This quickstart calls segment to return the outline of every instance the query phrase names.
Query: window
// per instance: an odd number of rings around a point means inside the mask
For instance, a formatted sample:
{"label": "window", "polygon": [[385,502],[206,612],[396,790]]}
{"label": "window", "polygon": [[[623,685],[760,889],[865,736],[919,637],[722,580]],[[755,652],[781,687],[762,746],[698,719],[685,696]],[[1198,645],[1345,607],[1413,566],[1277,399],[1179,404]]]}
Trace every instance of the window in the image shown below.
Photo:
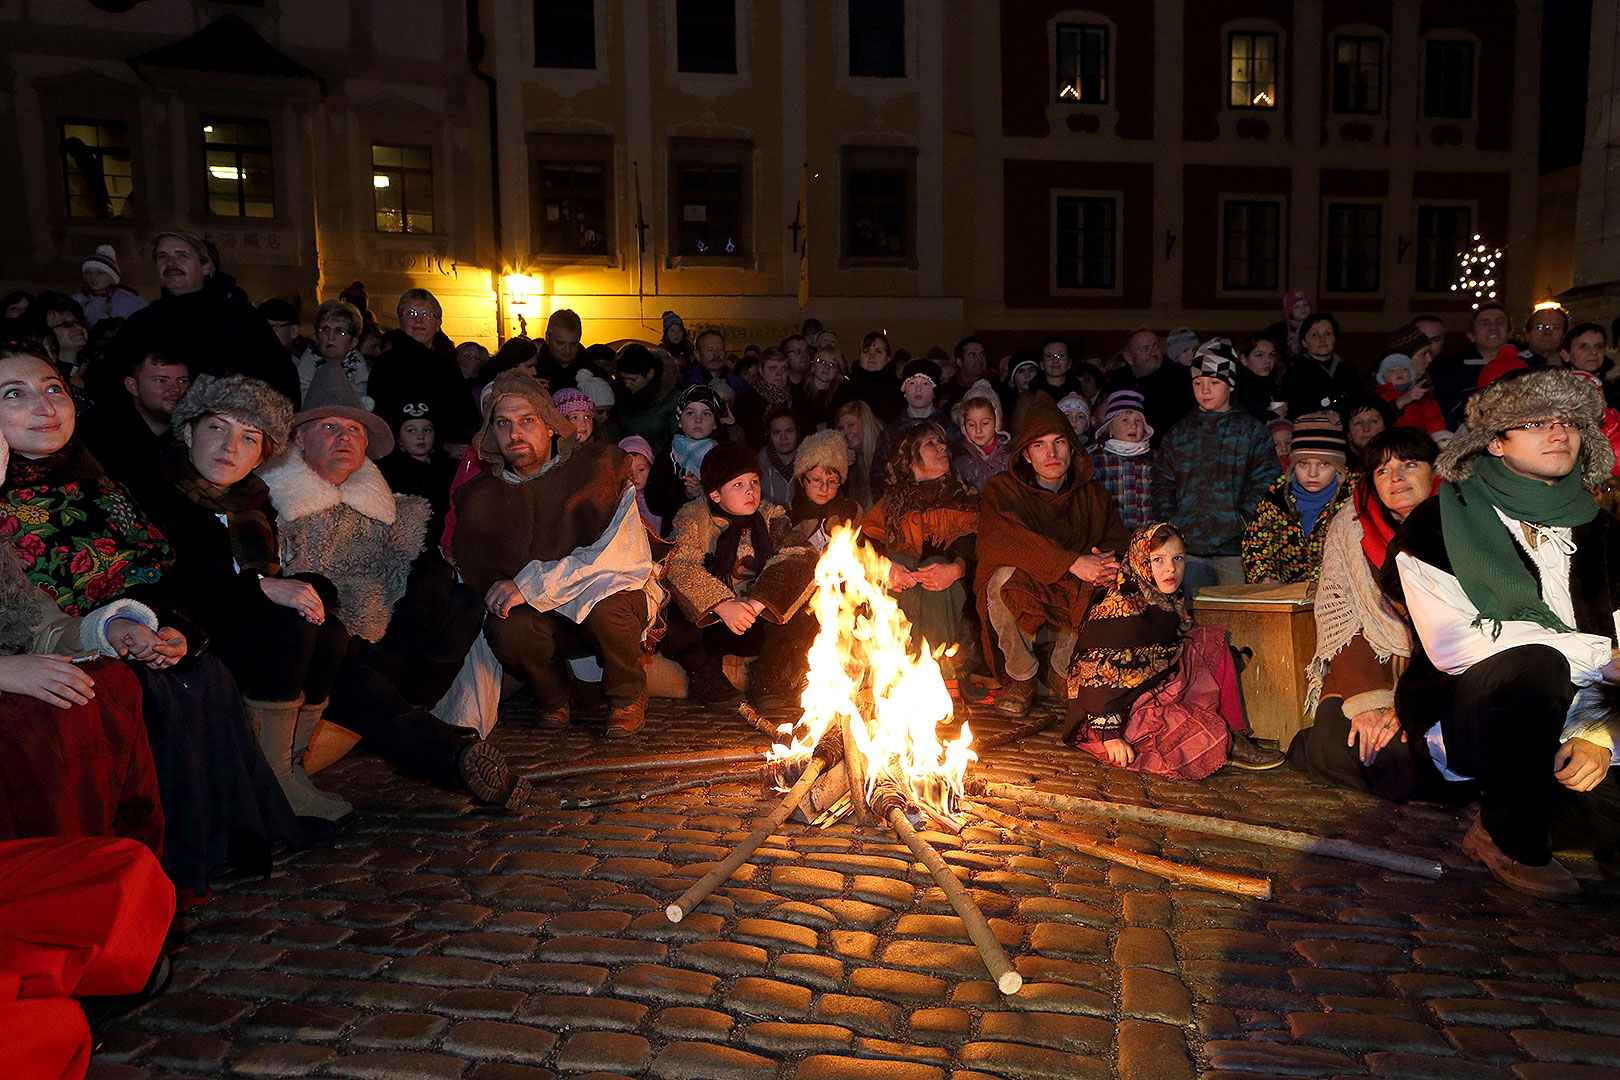
{"label": "window", "polygon": [[1116,281],[1116,248],[1117,228],[1116,199],[1108,197],[1058,196],[1056,203],[1056,286],[1061,289],[1113,289]]}
{"label": "window", "polygon": [[1056,99],[1061,102],[1078,102],[1086,104],[1107,104],[1109,92],[1108,54],[1109,50],[1109,28],[1101,25],[1058,25],[1057,30],[1057,76]]}
{"label": "window", "polygon": [[548,68],[595,69],[595,37],[594,0],[534,0],[535,47],[535,66]]}
{"label": "window", "polygon": [[904,0],[849,0],[849,10],[850,76],[898,78],[905,77],[904,35],[905,27]]}
{"label": "window", "polygon": [[1378,292],[1380,284],[1381,207],[1362,204],[1330,204],[1328,209],[1327,268],[1327,290],[1333,292]]}
{"label": "window", "polygon": [[846,259],[868,261],[908,260],[913,254],[915,153],[908,150],[852,149],[845,150],[843,165],[844,199],[843,253]]}
{"label": "window", "polygon": [[671,254],[682,257],[745,258],[751,254],[751,177],[752,147],[745,143],[717,140],[673,140],[671,154],[671,189],[673,200],[671,219]]}
{"label": "window", "polygon": [[736,21],[734,0],[676,0],[677,64],[679,72],[736,74]]}
{"label": "window", "polygon": [[1449,292],[1458,279],[1459,254],[1471,244],[1472,216],[1470,208],[1459,206],[1419,206],[1417,224],[1416,291],[1434,293]]}
{"label": "window", "polygon": [[607,253],[607,221],[608,199],[607,166],[600,161],[582,162],[547,162],[538,167],[539,211],[533,228],[532,247],[536,252],[548,255],[602,255]]}
{"label": "window", "polygon": [[62,120],[60,126],[66,213],[72,218],[122,219],[130,213],[133,191],[133,175],[126,124],[120,122],[101,120]]}
{"label": "window", "polygon": [[229,217],[267,218],[274,216],[274,192],[271,131],[269,123],[256,120],[203,118],[203,133],[208,213],[215,216]]}
{"label": "window", "polygon": [[408,147],[373,144],[373,185],[377,231],[396,233],[433,233],[433,186],[431,150],[425,147]]}
{"label": "window", "polygon": [[1223,216],[1223,262],[1222,289],[1232,291],[1278,291],[1279,281],[1281,205],[1275,201],[1234,201],[1225,202]]}
{"label": "window", "polygon": [[1375,114],[1381,112],[1382,39],[1370,37],[1341,36],[1336,38],[1333,71],[1333,112],[1340,113]]}
{"label": "window", "polygon": [[1278,36],[1275,32],[1231,32],[1229,43],[1229,105],[1234,108],[1273,109],[1277,103],[1277,70]]}
{"label": "window", "polygon": [[1424,116],[1434,118],[1468,119],[1473,113],[1473,82],[1474,48],[1471,42],[1452,40],[1429,40],[1425,47],[1424,78]]}

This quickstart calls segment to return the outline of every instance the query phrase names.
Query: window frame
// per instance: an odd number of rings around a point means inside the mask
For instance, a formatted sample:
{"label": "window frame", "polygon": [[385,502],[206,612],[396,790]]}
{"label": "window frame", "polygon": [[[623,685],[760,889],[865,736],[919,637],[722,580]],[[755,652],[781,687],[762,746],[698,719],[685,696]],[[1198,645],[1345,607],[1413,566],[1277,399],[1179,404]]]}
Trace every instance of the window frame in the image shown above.
{"label": "window frame", "polygon": [[[1049,272],[1049,289],[1052,296],[1102,297],[1123,295],[1123,275],[1120,255],[1123,215],[1124,194],[1120,191],[1058,189],[1051,192]],[[1082,205],[1108,203],[1111,216],[1111,251],[1108,257],[1110,277],[1108,284],[1064,284],[1060,271],[1062,227],[1060,220],[1065,202],[1074,202]],[[1077,251],[1075,261],[1082,267],[1087,257],[1083,251]],[[1083,236],[1085,230],[1081,227],[1076,234]]]}
{"label": "window frame", "polygon": [[[93,118],[82,115],[57,115],[56,119],[57,145],[57,159],[62,172],[62,190],[63,200],[58,206],[58,212],[68,221],[130,221],[134,218],[129,211],[135,200],[137,190],[134,153],[129,138],[130,123],[126,120],[115,118]],[[75,173],[69,168],[69,159],[66,149],[68,127],[89,127],[98,129],[98,144],[92,148],[102,166],[103,186],[108,176],[106,169],[106,150],[120,148],[106,146],[100,142],[99,129],[118,129],[123,137],[123,159],[128,171],[123,177],[128,182],[129,190],[121,196],[113,195],[109,190],[108,214],[77,214],[72,210],[75,198],[89,199],[89,195],[75,196],[72,187]],[[123,203],[123,213],[111,213],[114,202],[121,199]]]}
{"label": "window frame", "polygon": [[[1227,31],[1225,82],[1227,88],[1226,107],[1233,110],[1264,112],[1275,112],[1280,106],[1282,71],[1281,35],[1278,31],[1239,27]],[[1270,89],[1273,95],[1269,103],[1254,104],[1254,89],[1257,83],[1252,74],[1247,80],[1248,89],[1245,102],[1240,104],[1233,101],[1233,90],[1240,84],[1233,74],[1236,63],[1235,46],[1240,37],[1250,38],[1251,52],[1249,58],[1250,64],[1254,62],[1253,46],[1262,39],[1269,39],[1272,45]]]}
{"label": "window frame", "polygon": [[[1219,235],[1220,262],[1217,285],[1218,293],[1247,296],[1256,293],[1277,292],[1284,277],[1284,265],[1287,255],[1286,233],[1287,221],[1286,199],[1280,195],[1227,195],[1220,199]],[[1251,211],[1270,206],[1276,216],[1273,222],[1272,281],[1255,284],[1234,285],[1230,273],[1232,262],[1231,248],[1233,233],[1230,212],[1235,208],[1246,208]],[[1255,264],[1252,252],[1246,264],[1252,269]],[[1244,235],[1252,235],[1252,230],[1246,230]]]}
{"label": "window frame", "polygon": [[[1111,104],[1112,92],[1112,28],[1108,23],[1090,22],[1058,22],[1054,28],[1054,67],[1055,75],[1054,102],[1065,105],[1104,106]],[[1064,96],[1064,46],[1066,34],[1071,34],[1082,40],[1090,33],[1101,34],[1100,63],[1101,96],[1087,99],[1082,93],[1078,96]],[[1083,49],[1078,54],[1083,61]]]}
{"label": "window frame", "polygon": [[[1383,275],[1385,211],[1384,202],[1364,200],[1344,199],[1325,202],[1323,214],[1323,293],[1344,296],[1374,296],[1382,294],[1386,288]],[[1375,225],[1373,232],[1374,258],[1369,262],[1375,276],[1370,287],[1352,283],[1334,284],[1340,263],[1333,254],[1336,241],[1335,214],[1348,211],[1373,212]]]}
{"label": "window frame", "polygon": [[[859,147],[843,147],[841,159],[840,186],[840,268],[883,267],[917,268],[917,149],[911,148]],[[900,216],[904,237],[903,250],[890,254],[855,251],[855,198],[851,189],[854,177],[862,173],[899,175],[901,181]]]}
{"label": "window frame", "polygon": [[[199,114],[197,120],[202,152],[202,198],[205,215],[212,219],[256,222],[275,221],[278,215],[277,200],[276,132],[274,122],[264,117],[248,115]],[[211,181],[226,179],[214,175],[209,155],[231,153],[235,156],[237,213],[220,213],[215,210]],[[262,215],[246,213],[248,199],[246,188],[247,182],[244,153],[262,153],[267,159],[265,170],[269,178],[268,213]],[[242,127],[262,127],[266,133],[264,144],[234,143],[212,143],[208,141],[209,129],[215,124],[230,124]]]}
{"label": "window frame", "polygon": [[[591,135],[555,135],[532,133],[527,136],[526,148],[530,182],[529,193],[529,252],[536,262],[597,262],[615,266],[618,261],[615,238],[616,199],[613,140],[611,136]],[[548,250],[543,244],[546,223],[545,208],[546,193],[544,173],[547,168],[578,168],[582,166],[600,168],[602,175],[601,250]],[[569,198],[581,198],[571,188]]]}
{"label": "window frame", "polygon": [[[906,29],[908,0],[848,0],[846,8],[848,57],[848,75],[852,78],[903,79],[908,77]],[[898,68],[879,71],[856,71],[857,56],[856,39],[863,29],[880,30],[885,26],[868,11],[862,11],[858,17],[857,6],[881,4],[898,14],[898,37],[889,44],[890,55],[888,64],[898,60]]]}
{"label": "window frame", "polygon": [[[1335,35],[1332,42],[1330,103],[1330,111],[1337,115],[1373,116],[1382,114],[1385,83],[1385,43],[1382,37],[1364,33],[1344,33]],[[1341,98],[1341,90],[1353,91],[1352,96],[1359,99],[1363,89],[1358,78],[1352,86],[1341,83],[1341,72],[1347,66],[1340,56],[1340,49],[1347,44],[1357,45],[1357,57],[1349,66],[1357,75],[1365,72],[1367,63],[1361,51],[1368,46],[1376,47],[1377,53],[1373,69],[1376,81],[1372,89],[1372,101],[1369,108],[1365,102],[1349,102]]]}
{"label": "window frame", "polygon": [[[673,0],[675,69],[679,74],[722,75],[736,76],[739,72],[738,17],[735,0]],[[689,27],[711,24],[717,26],[727,20],[716,11],[698,13],[694,9],[699,4],[714,7],[729,6],[731,34],[730,67],[687,67],[687,60],[695,57],[682,42],[683,31]],[[692,40],[692,49],[696,49],[696,41]],[[684,15],[682,8],[689,8]]]}
{"label": "window frame", "polygon": [[[1459,253],[1470,245],[1478,210],[1472,202],[1416,202],[1414,209],[1414,243],[1413,288],[1415,293],[1427,296],[1457,296],[1452,287],[1457,283],[1456,260]],[[1452,264],[1451,273],[1432,288],[1425,287],[1423,276],[1428,255],[1424,248],[1432,241],[1424,236],[1423,227],[1425,216],[1437,212],[1460,212],[1465,215],[1459,241],[1451,256]]]}
{"label": "window frame", "polygon": [[[409,227],[411,218],[426,212],[431,226],[437,225],[438,219],[435,194],[432,145],[419,145],[372,141],[371,146],[373,186],[374,231],[387,235],[434,235],[438,231],[432,227],[425,230],[414,230]],[[402,228],[383,228],[379,221],[386,211],[377,205],[378,193],[393,185],[398,182],[401,198],[400,221]],[[408,177],[420,177],[425,175],[427,179],[426,209],[413,209],[410,205]],[[379,150],[398,151],[402,160],[398,165],[379,164],[376,159]],[[427,166],[404,165],[403,158],[406,152],[427,154]],[[386,174],[390,181],[390,185],[376,185],[375,179]]]}
{"label": "window frame", "polygon": [[[669,266],[686,264],[752,266],[757,255],[754,222],[755,147],[752,141],[679,138],[671,138],[667,175],[668,211],[667,249]],[[680,177],[684,169],[706,169],[712,171],[738,170],[736,235],[741,238],[736,251],[683,251],[682,227],[685,223],[685,202],[682,195]]]}
{"label": "window frame", "polygon": [[[1470,121],[1476,119],[1479,78],[1478,66],[1479,48],[1477,42],[1466,38],[1446,36],[1432,36],[1424,39],[1422,58],[1422,82],[1418,105],[1422,119],[1447,122]],[[1468,79],[1466,109],[1463,113],[1437,112],[1431,109],[1431,81],[1444,75],[1435,71],[1435,51],[1447,49],[1467,50],[1468,61],[1466,68]]]}
{"label": "window frame", "polygon": [[[534,28],[534,42],[533,65],[536,69],[566,71],[597,70],[596,43],[597,20],[595,0],[533,0],[532,17]],[[556,25],[559,20],[568,24],[576,24],[576,35],[581,36],[588,47],[588,62],[542,63],[542,39],[554,36],[545,33],[545,28]],[[561,2],[574,4],[586,9],[560,13],[542,13],[542,4],[556,4]]]}

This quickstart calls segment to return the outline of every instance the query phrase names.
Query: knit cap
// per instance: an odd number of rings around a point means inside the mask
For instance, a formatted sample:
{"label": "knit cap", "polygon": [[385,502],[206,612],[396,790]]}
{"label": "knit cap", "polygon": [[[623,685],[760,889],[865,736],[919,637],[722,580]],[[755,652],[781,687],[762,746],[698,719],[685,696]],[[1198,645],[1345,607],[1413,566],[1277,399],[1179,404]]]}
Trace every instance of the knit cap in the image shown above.
{"label": "knit cap", "polygon": [[1099,439],[1110,437],[1108,433],[1110,424],[1121,415],[1131,411],[1144,416],[1145,437],[1152,438],[1153,429],[1145,424],[1145,402],[1142,394],[1134,389],[1121,389],[1113,392],[1105,399],[1101,421],[1097,429],[1097,435]]}
{"label": "knit cap", "polygon": [[1284,296],[1282,303],[1282,311],[1284,320],[1292,320],[1292,309],[1301,301],[1310,303],[1309,297],[1301,291],[1296,290],[1288,293]]}
{"label": "knit cap", "polygon": [[1188,327],[1180,327],[1171,331],[1167,339],[1167,353],[1172,359],[1179,356],[1188,349],[1196,349],[1199,344],[1196,333]]}
{"label": "knit cap", "polygon": [[1237,359],[1236,353],[1230,341],[1225,338],[1217,337],[1211,339],[1199,347],[1192,364],[1193,377],[1202,376],[1217,378],[1235,388]]}
{"label": "knit cap", "polygon": [[1429,344],[1429,338],[1415,322],[1406,325],[1389,338],[1386,344],[1386,351],[1391,354],[1403,354],[1409,358],[1418,350]]}
{"label": "knit cap", "polygon": [[709,408],[717,423],[726,415],[726,410],[715,390],[709,384],[697,384],[687,388],[677,397],[676,410],[677,417],[685,411],[687,407],[694,403],[700,403]]}
{"label": "knit cap", "polygon": [[1376,380],[1379,385],[1390,385],[1390,376],[1394,369],[1401,367],[1407,368],[1415,377],[1416,369],[1409,355],[1399,352],[1392,352],[1383,358],[1378,368]]}
{"label": "knit cap", "polygon": [[110,275],[114,284],[120,283],[121,275],[115,249],[110,245],[104,244],[98,246],[95,251],[86,257],[82,264],[81,271],[99,270]]}
{"label": "knit cap", "polygon": [[749,473],[760,474],[760,462],[755,453],[744,443],[727,440],[719,443],[704,456],[700,470],[700,481],[704,492],[716,491],[735,478]]}
{"label": "knit cap", "polygon": [[580,371],[576,378],[579,391],[587,397],[595,407],[611,407],[615,400],[612,388],[607,381],[587,371]]}
{"label": "knit cap", "polygon": [[940,366],[936,363],[925,358],[910,360],[904,367],[902,374],[902,384],[912,378],[920,376],[928,379],[934,386],[938,386],[942,377]]}
{"label": "knit cap", "polygon": [[1082,439],[1086,438],[1090,427],[1091,409],[1083,396],[1076,392],[1071,392],[1057,403],[1059,409],[1069,421],[1071,426]]}
{"label": "knit cap", "polygon": [[1329,411],[1317,411],[1297,418],[1294,423],[1290,455],[1295,460],[1302,457],[1315,457],[1332,463],[1342,468],[1348,463],[1348,443],[1341,420],[1337,414]]}
{"label": "knit cap", "polygon": [[793,463],[795,479],[802,479],[811,469],[822,467],[837,473],[841,481],[847,478],[849,470],[847,447],[842,433],[836,430],[827,430],[812,434],[800,443]]}
{"label": "knit cap", "polygon": [[572,388],[564,388],[552,395],[553,403],[563,416],[568,417],[579,414],[593,414],[594,406],[590,398],[578,389]]}
{"label": "knit cap", "polygon": [[671,326],[680,326],[684,331],[685,327],[682,317],[672,310],[666,310],[662,315],[663,330],[667,333]]}

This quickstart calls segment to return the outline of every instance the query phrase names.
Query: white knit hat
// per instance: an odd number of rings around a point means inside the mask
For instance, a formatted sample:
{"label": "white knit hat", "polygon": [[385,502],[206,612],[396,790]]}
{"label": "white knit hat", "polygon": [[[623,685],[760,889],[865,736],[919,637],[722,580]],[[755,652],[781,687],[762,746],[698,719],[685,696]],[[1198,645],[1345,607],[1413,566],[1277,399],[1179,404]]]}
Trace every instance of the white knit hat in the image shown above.
{"label": "white knit hat", "polygon": [[92,270],[99,270],[109,274],[112,278],[114,284],[120,283],[121,275],[115,249],[111,245],[103,244],[97,247],[93,253],[86,257],[82,264],[81,271]]}

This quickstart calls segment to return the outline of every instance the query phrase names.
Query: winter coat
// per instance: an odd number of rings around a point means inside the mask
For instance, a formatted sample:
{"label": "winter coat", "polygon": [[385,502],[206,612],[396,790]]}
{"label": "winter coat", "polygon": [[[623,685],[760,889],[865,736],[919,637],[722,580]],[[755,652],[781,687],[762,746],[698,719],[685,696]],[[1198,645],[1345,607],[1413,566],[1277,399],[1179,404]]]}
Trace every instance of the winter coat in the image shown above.
{"label": "winter coat", "polygon": [[387,349],[372,362],[367,391],[374,403],[372,411],[383,417],[406,416],[406,405],[426,404],[441,443],[458,443],[466,441],[478,420],[474,404],[465,391],[462,378],[454,360],[396,330],[384,336]]}
{"label": "winter coat", "polygon": [[1239,556],[1243,531],[1267,487],[1276,476],[1277,462],[1273,441],[1265,426],[1237,407],[1221,412],[1197,410],[1176,423],[1157,447],[1152,487],[1153,518],[1174,523],[1185,537],[1188,554],[1200,556]]}
{"label": "winter coat", "polygon": [[1292,360],[1281,381],[1280,392],[1287,405],[1287,417],[1296,418],[1324,409],[1337,409],[1346,397],[1357,392],[1360,387],[1361,377],[1352,364],[1335,355],[1325,364],[1311,357],[1303,355]]}
{"label": "winter coat", "polygon": [[1115,453],[1102,444],[1093,450],[1092,456],[1094,464],[1094,480],[1108,491],[1126,528],[1132,531],[1154,523],[1151,489],[1155,458],[1152,449],[1135,457]]}
{"label": "winter coat", "polygon": [[718,575],[705,565],[707,557],[715,553],[717,542],[730,521],[709,511],[710,503],[693,501],[682,507],[674,522],[673,545],[665,564],[665,583],[683,612],[698,628],[720,622],[713,608],[726,601],[736,599],[759,600],[766,608],[761,614],[777,624],[786,623],[807,600],[813,588],[817,554],[802,535],[793,528],[785,507],[762,503],[757,512],[763,516],[774,552],[764,566],[756,566],[752,540],[746,528],[738,545],[736,565],[729,574]]}
{"label": "winter coat", "polygon": [[136,312],[148,306],[148,301],[126,286],[117,285],[106,295],[93,295],[86,291],[75,292],[71,297],[82,306],[86,328],[92,328],[101,320],[107,318],[127,319]]}
{"label": "winter coat", "polygon": [[1348,505],[1355,492],[1355,476],[1340,478],[1337,492],[1323,509],[1309,537],[1304,535],[1302,518],[1291,486],[1293,475],[1291,469],[1278,477],[1261,499],[1255,514],[1245,530],[1242,542],[1242,558],[1246,581],[1258,582],[1268,578],[1280,583],[1316,582],[1320,574],[1325,541],[1330,523],[1339,510]]}
{"label": "winter coat", "polygon": [[981,493],[991,478],[1006,471],[1010,462],[1010,448],[1014,438],[1005,432],[998,431],[988,452],[972,444],[966,439],[962,439],[961,450],[952,458],[952,469],[974,490]]}
{"label": "winter coat", "polygon": [[[1404,407],[1394,421],[1394,425],[1418,427],[1432,434],[1446,429],[1445,416],[1432,393]],[[1373,390],[1381,399],[1393,405],[1403,392],[1389,385],[1378,385]]]}
{"label": "winter coat", "polygon": [[860,524],[861,536],[881,554],[897,553],[919,562],[933,556],[943,556],[953,561],[960,559],[968,570],[972,570],[980,500],[956,477],[948,475],[941,479],[894,486],[867,512]]}

